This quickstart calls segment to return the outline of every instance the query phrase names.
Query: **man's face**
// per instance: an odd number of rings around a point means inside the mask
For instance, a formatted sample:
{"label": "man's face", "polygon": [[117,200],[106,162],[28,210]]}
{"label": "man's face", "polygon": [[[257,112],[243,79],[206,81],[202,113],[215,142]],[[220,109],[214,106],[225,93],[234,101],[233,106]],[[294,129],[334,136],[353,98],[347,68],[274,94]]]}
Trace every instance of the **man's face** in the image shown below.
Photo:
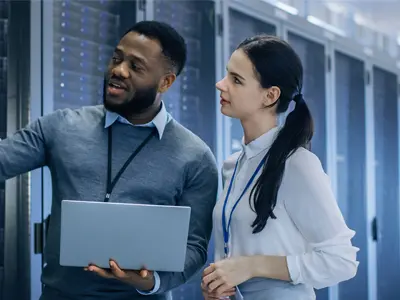
{"label": "man's face", "polygon": [[163,88],[166,80],[165,63],[160,45],[156,40],[148,38],[135,32],[130,32],[123,37],[116,48],[107,70],[104,81],[104,105],[108,110],[123,114],[137,114],[143,112],[153,104],[156,98],[158,92],[164,92]]}

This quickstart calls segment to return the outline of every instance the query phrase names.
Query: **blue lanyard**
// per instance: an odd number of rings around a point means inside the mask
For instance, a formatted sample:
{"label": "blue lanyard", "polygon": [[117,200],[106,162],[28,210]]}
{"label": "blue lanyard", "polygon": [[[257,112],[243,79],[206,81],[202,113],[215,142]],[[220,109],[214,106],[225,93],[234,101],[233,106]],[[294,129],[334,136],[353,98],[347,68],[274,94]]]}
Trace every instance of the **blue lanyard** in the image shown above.
{"label": "blue lanyard", "polygon": [[241,200],[243,196],[251,185],[255,178],[258,173],[264,164],[266,159],[264,157],[261,161],[257,167],[255,171],[246,185],[240,196],[235,203],[230,213],[228,223],[228,225],[226,221],[226,214],[225,214],[227,202],[229,197],[236,173],[240,157],[239,157],[236,163],[233,174],[231,178],[230,182],[225,199],[223,207],[222,216],[222,222],[224,242],[224,247],[225,259],[228,255],[229,250],[228,248],[228,244],[230,235],[229,231],[233,213],[236,208],[238,204]]}

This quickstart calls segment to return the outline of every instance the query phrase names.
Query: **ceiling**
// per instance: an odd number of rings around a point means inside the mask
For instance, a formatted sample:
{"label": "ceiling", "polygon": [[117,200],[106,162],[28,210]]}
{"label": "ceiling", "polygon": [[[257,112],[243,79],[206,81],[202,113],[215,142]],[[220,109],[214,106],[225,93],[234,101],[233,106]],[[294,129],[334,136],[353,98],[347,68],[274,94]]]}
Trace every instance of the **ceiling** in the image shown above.
{"label": "ceiling", "polygon": [[[342,6],[354,11],[355,13],[360,15],[363,23],[367,26],[376,29],[381,32],[385,33],[391,36],[396,36],[400,35],[400,0],[337,0],[335,1],[323,0],[329,4],[333,3],[334,4]],[[319,1],[317,0],[310,0],[313,1]]]}

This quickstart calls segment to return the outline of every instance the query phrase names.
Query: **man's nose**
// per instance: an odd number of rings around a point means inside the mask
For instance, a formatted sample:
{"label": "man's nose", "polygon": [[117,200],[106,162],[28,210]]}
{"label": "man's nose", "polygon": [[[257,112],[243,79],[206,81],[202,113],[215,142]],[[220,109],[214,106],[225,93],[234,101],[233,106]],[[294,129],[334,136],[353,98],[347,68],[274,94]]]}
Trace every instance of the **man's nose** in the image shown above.
{"label": "man's nose", "polygon": [[115,76],[123,78],[128,78],[129,76],[129,68],[126,62],[123,62],[113,68],[112,70],[112,74]]}

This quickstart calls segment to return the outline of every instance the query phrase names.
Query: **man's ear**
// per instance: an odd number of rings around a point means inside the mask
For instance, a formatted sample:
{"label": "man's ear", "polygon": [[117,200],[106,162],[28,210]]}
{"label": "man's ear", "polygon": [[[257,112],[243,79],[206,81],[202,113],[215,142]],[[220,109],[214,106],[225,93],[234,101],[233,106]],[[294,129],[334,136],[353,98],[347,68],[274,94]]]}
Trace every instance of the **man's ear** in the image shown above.
{"label": "man's ear", "polygon": [[176,75],[172,73],[169,73],[165,75],[162,80],[158,90],[158,93],[165,93],[170,87],[176,79]]}

